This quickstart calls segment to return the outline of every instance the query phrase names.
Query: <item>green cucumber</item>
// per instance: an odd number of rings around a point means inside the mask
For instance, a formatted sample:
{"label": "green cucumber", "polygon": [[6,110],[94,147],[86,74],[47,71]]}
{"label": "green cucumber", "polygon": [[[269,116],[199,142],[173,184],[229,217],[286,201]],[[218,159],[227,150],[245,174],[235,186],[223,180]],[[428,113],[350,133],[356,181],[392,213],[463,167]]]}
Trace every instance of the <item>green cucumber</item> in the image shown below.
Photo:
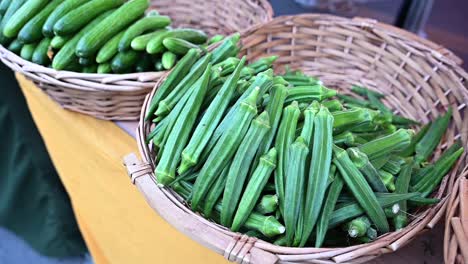
{"label": "green cucumber", "polygon": [[120,7],[96,26],[87,32],[79,41],[76,48],[76,54],[80,57],[88,57],[94,54],[117,33],[121,31],[144,14],[149,5],[149,0],[132,0],[127,2]]}
{"label": "green cucumber", "polygon": [[139,52],[132,50],[128,50],[130,51],[120,52],[112,59],[111,65],[113,72],[118,73],[123,73],[131,71],[135,66],[140,56]]}
{"label": "green cucumber", "polygon": [[18,39],[14,39],[16,40],[12,41],[8,47],[8,51],[9,50],[14,53],[18,55],[19,55],[23,46],[23,45]]}
{"label": "green cucumber", "polygon": [[26,60],[31,61],[33,54],[37,46],[37,43],[32,43],[34,44],[27,44],[23,46],[20,53],[20,57]]}
{"label": "green cucumber", "polygon": [[42,30],[41,30],[47,18],[56,7],[61,4],[62,0],[52,0],[47,6],[24,25],[21,29],[18,34],[18,39],[26,44],[35,42],[40,41],[43,37]]}
{"label": "green cucumber", "polygon": [[131,42],[131,48],[138,51],[142,51],[146,50],[147,45],[149,41],[153,38],[158,36],[159,35],[163,34],[169,30],[167,29],[162,29],[154,32],[145,34],[134,38]]}
{"label": "green cucumber", "polygon": [[87,58],[79,58],[78,62],[79,62],[80,65],[85,66],[90,66],[96,63],[91,59]]}
{"label": "green cucumber", "polygon": [[187,53],[190,49],[194,48],[196,49],[200,47],[190,42],[183,39],[171,37],[170,37],[163,39],[163,44],[166,49],[174,53],[179,55],[183,55]]}
{"label": "green cucumber", "polygon": [[110,61],[118,52],[118,47],[119,43],[123,36],[125,32],[126,31],[122,31],[110,39],[99,51],[96,56],[96,62],[100,64],[103,63]]}
{"label": "green cucumber", "polygon": [[159,59],[155,61],[154,66],[155,70],[158,71],[163,71],[164,69],[164,67],[161,60]]}
{"label": "green cucumber", "polygon": [[123,0],[92,0],[72,10],[59,19],[53,26],[53,30],[56,35],[63,36],[71,35],[79,31],[84,27],[96,17],[105,12],[111,10],[120,6],[126,1]]}
{"label": "green cucumber", "polygon": [[101,74],[105,74],[110,73],[112,72],[112,68],[110,64],[111,63],[105,63],[103,64],[99,64],[97,69],[97,73]]}
{"label": "green cucumber", "polygon": [[6,12],[3,16],[1,20],[0,27],[0,44],[5,45],[7,45],[11,40],[11,38],[7,38],[3,33],[3,30],[6,24],[12,17],[17,10],[22,6],[25,1],[26,0],[12,0]]}
{"label": "green cucumber", "polygon": [[162,64],[164,68],[164,69],[169,70],[175,65],[177,57],[177,55],[169,51],[165,52],[164,52],[161,59]]}
{"label": "green cucumber", "polygon": [[130,49],[132,41],[137,37],[146,32],[164,28],[169,25],[170,25],[171,21],[170,17],[164,16],[149,16],[142,18],[138,21],[132,25],[126,30],[119,43],[118,46],[119,51],[124,51]]}
{"label": "green cucumber", "polygon": [[152,61],[151,57],[146,55],[147,54],[143,54],[140,59],[137,63],[135,69],[136,72],[147,72],[152,71]]}
{"label": "green cucumber", "polygon": [[19,32],[25,24],[29,21],[46,6],[49,0],[28,0],[15,12],[7,22],[3,30],[3,35],[9,38],[13,38],[17,36]]}
{"label": "green cucumber", "polygon": [[92,65],[91,65],[83,67],[82,72],[83,73],[97,73],[98,65],[96,64]]}
{"label": "green cucumber", "polygon": [[77,44],[81,37],[85,34],[91,29],[93,28],[102,21],[108,16],[109,16],[112,11],[108,11],[95,19],[89,24],[85,27],[65,44],[54,57],[52,63],[52,67],[57,70],[63,70],[66,68],[76,60],[78,60],[75,54],[75,49]]}
{"label": "green cucumber", "polygon": [[56,37],[53,37],[50,44],[52,48],[56,49],[60,49],[71,39],[68,37],[54,36]]}
{"label": "green cucumber", "polygon": [[65,0],[49,15],[47,19],[42,28],[42,33],[47,37],[54,37],[54,31],[53,29],[56,22],[65,15],[69,12],[75,9],[89,1],[90,0]]}
{"label": "green cucumber", "polygon": [[188,29],[173,29],[175,30],[170,30],[162,34],[152,38],[147,44],[146,51],[150,54],[154,54],[161,53],[164,49],[163,40],[170,37],[182,39],[191,42],[195,44],[201,44],[206,42],[207,38],[206,34],[200,30]]}
{"label": "green cucumber", "polygon": [[11,4],[11,0],[2,0],[0,4],[0,16],[3,16],[7,10],[9,5]]}
{"label": "green cucumber", "polygon": [[49,56],[48,55],[51,39],[47,38],[44,38],[38,45],[35,50],[32,56],[32,62],[41,65],[46,66],[50,64],[51,60]]}

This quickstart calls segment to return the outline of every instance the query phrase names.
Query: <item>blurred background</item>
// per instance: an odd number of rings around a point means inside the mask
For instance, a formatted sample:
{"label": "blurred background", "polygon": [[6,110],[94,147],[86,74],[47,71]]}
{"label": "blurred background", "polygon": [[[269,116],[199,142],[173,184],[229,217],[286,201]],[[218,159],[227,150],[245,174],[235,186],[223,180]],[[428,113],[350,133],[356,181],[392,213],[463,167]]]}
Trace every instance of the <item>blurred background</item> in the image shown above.
{"label": "blurred background", "polygon": [[[370,18],[406,29],[429,39],[451,50],[464,61],[468,61],[468,19],[464,11],[468,10],[468,0],[462,0],[270,0],[277,16],[304,13],[329,13],[342,16],[351,17],[357,16]],[[60,263],[64,264],[93,263],[89,256],[60,259],[44,257],[37,253],[27,244],[10,231],[0,227],[0,263],[28,263],[45,264]],[[396,263],[405,260],[411,262],[417,258],[419,263],[442,263],[443,223],[439,223],[437,228],[420,237],[409,246],[395,254],[377,259],[374,263]],[[18,86],[13,74],[1,63],[0,70],[2,86],[7,87]],[[466,62],[463,67],[468,70]]]}

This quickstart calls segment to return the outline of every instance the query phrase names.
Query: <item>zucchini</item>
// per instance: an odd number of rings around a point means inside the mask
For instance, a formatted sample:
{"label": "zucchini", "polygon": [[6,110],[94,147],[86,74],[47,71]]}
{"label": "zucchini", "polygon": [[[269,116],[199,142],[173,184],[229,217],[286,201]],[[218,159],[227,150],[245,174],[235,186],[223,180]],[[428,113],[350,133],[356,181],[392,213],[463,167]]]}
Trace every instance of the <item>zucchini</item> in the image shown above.
{"label": "zucchini", "polygon": [[6,12],[3,16],[0,25],[0,44],[4,45],[8,44],[11,40],[11,38],[6,37],[3,33],[4,28],[8,21],[10,21],[12,17],[18,9],[22,6],[25,1],[26,0],[12,0]]}
{"label": "zucchini", "polygon": [[188,29],[173,29],[175,30],[170,30],[164,33],[154,37],[149,41],[147,45],[146,50],[149,54],[154,54],[161,53],[164,49],[163,40],[170,37],[182,39],[191,42],[195,44],[201,44],[206,42],[207,38],[206,34],[200,30]]}
{"label": "zucchini", "polygon": [[51,60],[48,55],[51,39],[47,38],[44,38],[37,46],[32,56],[32,62],[40,65],[47,66],[50,64]]}
{"label": "zucchini", "polygon": [[127,2],[120,7],[96,26],[87,32],[79,41],[76,48],[76,54],[80,57],[88,57],[94,54],[108,41],[116,34],[121,31],[144,14],[149,5],[149,0],[132,0]]}
{"label": "zucchini", "polygon": [[161,16],[155,15],[157,16],[149,16],[142,18],[127,29],[123,35],[118,45],[119,51],[124,51],[130,49],[132,41],[137,37],[146,32],[165,28],[166,26],[170,25],[171,21],[170,17],[165,16]]}
{"label": "zucchini", "polygon": [[164,68],[164,69],[169,70],[175,65],[177,57],[177,55],[169,51],[165,52],[164,52],[161,59],[161,62]]}
{"label": "zucchini", "polygon": [[56,22],[65,15],[69,12],[75,9],[89,1],[90,0],[65,0],[49,15],[44,24],[42,28],[42,33],[47,37],[54,37],[54,32],[53,28]]}
{"label": "zucchini", "polygon": [[54,36],[56,37],[53,37],[50,44],[52,48],[57,49],[61,49],[66,43],[66,42],[70,40],[70,38],[68,37]]}
{"label": "zucchini", "polygon": [[33,54],[37,46],[37,43],[32,43],[34,44],[27,44],[23,46],[20,53],[20,57],[26,60],[31,61]]}
{"label": "zucchini", "polygon": [[140,57],[140,53],[136,51],[132,50],[128,50],[130,51],[120,52],[112,59],[111,66],[113,72],[118,73],[124,73],[133,70],[137,62]]}
{"label": "zucchini", "polygon": [[327,187],[327,180],[330,173],[330,169],[332,157],[333,137],[333,125],[334,119],[332,115],[325,106],[321,106],[314,119],[313,132],[313,142],[309,143],[312,152],[309,170],[306,192],[305,196],[304,229],[300,245],[304,246],[308,239],[319,217]]}
{"label": "zucchini", "polygon": [[31,43],[40,41],[43,37],[42,28],[47,18],[56,7],[61,4],[62,0],[52,0],[42,10],[24,25],[21,29],[18,34],[18,39],[24,43]]}
{"label": "zucchini", "polygon": [[163,39],[163,44],[166,49],[174,53],[179,55],[183,55],[187,53],[191,48],[197,49],[200,47],[188,41],[178,38],[170,37]]}
{"label": "zucchini", "polygon": [[[241,199],[232,224],[231,229],[235,232],[239,230],[243,226],[246,221],[248,217],[252,212],[258,199],[259,199],[262,189],[264,188],[276,165],[277,155],[276,150],[273,148],[260,158],[260,162],[258,166],[255,170],[243,194]],[[276,198],[276,202],[278,197],[270,196]],[[276,203],[275,205],[272,207],[276,207]],[[268,211],[272,212],[271,210]]]}
{"label": "zucchini", "polygon": [[54,57],[52,63],[52,67],[57,70],[63,70],[65,69],[76,60],[78,60],[75,54],[75,49],[77,44],[81,37],[85,34],[91,29],[93,28],[102,21],[108,16],[109,16],[112,11],[108,11],[98,17],[85,27],[77,34],[68,41],[59,51]]}
{"label": "zucchini", "polygon": [[175,123],[170,132],[169,136],[165,145],[159,162],[155,170],[155,174],[159,184],[166,185],[170,184],[171,182],[175,180],[176,169],[180,161],[180,156],[185,145],[188,140],[191,131],[199,112],[202,100],[207,90],[210,73],[210,69],[211,65],[204,64],[204,67],[199,70],[204,71],[199,79],[195,82],[191,88],[191,95],[177,118]]}
{"label": "zucchini", "polygon": [[53,26],[53,30],[56,35],[62,36],[66,36],[71,35],[79,31],[95,18],[101,14],[107,11],[111,10],[120,6],[126,1],[122,0],[92,0],[88,2],[79,6],[62,16]]}
{"label": "zucchini", "polygon": [[[243,191],[247,174],[255,154],[262,139],[266,134],[270,128],[270,124],[269,117],[267,112],[264,112],[253,120],[251,125],[241,142],[233,158],[232,163],[229,169],[222,202],[223,206],[221,212],[221,223],[226,226],[231,226],[239,201],[242,196],[242,191]],[[252,205],[252,208],[255,204],[255,201]],[[241,228],[239,224],[237,228]]]}
{"label": "zucchini", "polygon": [[148,43],[151,39],[159,35],[163,34],[169,30],[165,29],[162,29],[154,32],[145,34],[134,38],[131,42],[131,48],[138,51],[145,51]]}
{"label": "zucchini", "polygon": [[9,38],[13,38],[17,36],[19,32],[25,24],[29,21],[46,6],[49,0],[28,0],[16,11],[6,23],[3,29],[3,34]]}
{"label": "zucchini", "polygon": [[257,87],[242,103],[233,120],[232,125],[223,135],[219,140],[218,143],[211,152],[207,160],[202,167],[199,175],[194,184],[192,202],[192,208],[196,209],[201,201],[205,196],[210,186],[212,185],[220,171],[234,155],[236,150],[245,134],[250,123],[257,111],[256,102],[260,91]]}
{"label": "zucchini", "polygon": [[110,39],[99,51],[96,56],[96,62],[100,64],[103,63],[110,61],[118,52],[118,47],[119,43],[123,36],[125,32],[126,31],[122,31]]}

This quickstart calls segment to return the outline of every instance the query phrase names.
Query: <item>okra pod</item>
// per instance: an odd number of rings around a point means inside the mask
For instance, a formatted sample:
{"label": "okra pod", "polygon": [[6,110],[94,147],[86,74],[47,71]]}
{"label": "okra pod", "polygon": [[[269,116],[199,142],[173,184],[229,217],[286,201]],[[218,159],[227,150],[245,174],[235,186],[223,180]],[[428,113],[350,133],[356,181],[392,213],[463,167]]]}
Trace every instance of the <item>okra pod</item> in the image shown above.
{"label": "okra pod", "polygon": [[[276,211],[276,210],[278,206],[278,199],[277,195],[267,194],[262,197],[258,203],[255,208],[255,212],[256,211],[262,214],[270,214]],[[276,164],[276,159],[275,162]],[[250,185],[250,180],[249,183]]]}
{"label": "okra pod", "polygon": [[329,89],[321,85],[314,85],[310,86],[299,86],[291,88],[286,99],[286,103],[289,103],[293,101],[304,102],[310,102],[315,100],[320,101],[327,99],[336,95],[336,90]]}
{"label": "okra pod", "polygon": [[414,133],[412,130],[403,129],[399,129],[398,131],[387,136],[382,137],[369,142],[360,146],[359,145],[359,150],[366,154],[371,161],[382,156],[387,155],[391,153],[400,151],[408,146]]}
{"label": "okra pod", "polygon": [[393,175],[395,175],[399,173],[401,169],[401,164],[402,166],[405,162],[404,159],[399,157],[400,156],[392,155],[387,162],[382,167],[382,169],[392,174]]}
{"label": "okra pod", "polygon": [[378,99],[385,97],[385,95],[379,92],[373,91],[374,90],[369,90],[368,88],[356,85],[353,85],[351,89],[351,91],[359,95],[367,97],[370,93],[371,94],[377,98],[380,98]]}
{"label": "okra pod", "polygon": [[346,226],[347,231],[349,236],[353,238],[365,236],[369,227],[370,229],[371,224],[368,218],[364,216],[363,216],[356,218],[349,222]]}
{"label": "okra pod", "polygon": [[342,190],[344,185],[343,181],[340,177],[336,175],[334,180],[329,188],[325,202],[325,203],[321,212],[320,217],[317,223],[316,230],[316,234],[315,247],[320,248],[323,244],[328,229],[328,225],[332,214],[335,209],[336,204],[339,196]]}
{"label": "okra pod", "polygon": [[403,157],[408,157],[413,155],[415,151],[416,146],[418,143],[424,136],[427,132],[431,126],[432,122],[429,122],[429,123],[422,127],[415,135],[412,139],[409,145],[398,154]]}
{"label": "okra pod", "polygon": [[366,100],[357,98],[354,97],[341,94],[337,94],[337,97],[347,105],[351,105],[359,107],[370,107],[370,102]]}
{"label": "okra pod", "polygon": [[340,101],[335,99],[336,100],[329,100],[321,103],[326,107],[327,107],[330,112],[342,111],[343,110],[343,106]]}
{"label": "okra pod", "polygon": [[236,33],[229,37],[224,40],[218,47],[213,50],[213,55],[211,61],[214,65],[230,57],[237,57],[237,54],[239,50],[238,45],[238,43],[240,39],[240,34]]}
{"label": "okra pod", "polygon": [[337,111],[332,113],[332,114],[334,118],[334,123],[333,125],[335,130],[339,131],[342,130],[347,127],[353,126],[364,123],[368,123],[372,121],[372,116],[371,112],[367,109],[361,108],[350,109],[352,110],[342,111]]}
{"label": "okra pod", "polygon": [[225,186],[230,165],[229,163],[222,171],[220,175],[216,180],[215,182],[209,191],[205,200],[203,208],[203,213],[205,217],[210,218],[214,207],[223,193]]}
{"label": "okra pod", "polygon": [[367,181],[374,191],[379,192],[388,192],[388,191],[379,173],[373,166],[370,162],[366,154],[365,154],[356,148],[347,148],[347,152],[350,158],[356,167],[365,177]]}
{"label": "okra pod", "polygon": [[[230,230],[237,231],[244,225],[244,223],[253,210],[260,196],[262,190],[266,184],[272,172],[276,166],[277,156],[276,149],[272,148],[271,150],[262,157],[259,164],[245,189],[244,193],[240,202]],[[223,200],[223,205],[225,204]]]}
{"label": "okra pod", "polygon": [[395,176],[390,173],[384,170],[378,170],[379,175],[380,174],[382,181],[385,185],[385,186],[390,192],[394,192],[395,190]]}

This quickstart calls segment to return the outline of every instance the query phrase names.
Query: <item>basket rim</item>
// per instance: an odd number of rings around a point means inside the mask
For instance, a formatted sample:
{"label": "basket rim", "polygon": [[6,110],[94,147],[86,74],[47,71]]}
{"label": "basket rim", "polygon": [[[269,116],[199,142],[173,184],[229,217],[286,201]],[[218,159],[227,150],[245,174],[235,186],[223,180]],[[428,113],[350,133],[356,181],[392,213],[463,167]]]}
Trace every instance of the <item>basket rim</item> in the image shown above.
{"label": "basket rim", "polygon": [[[439,184],[437,195],[442,200],[437,204],[425,207],[418,217],[412,220],[408,226],[401,230],[387,233],[370,243],[350,247],[328,248],[318,248],[310,247],[304,248],[282,247],[260,240],[255,243],[255,247],[277,255],[283,261],[297,261],[306,260],[320,255],[324,259],[332,259],[337,262],[355,260],[355,253],[359,252],[358,258],[364,256],[377,256],[382,254],[396,251],[411,241],[425,228],[432,228],[444,215],[451,192],[450,188],[451,180],[460,168],[467,155],[466,150],[446,178],[448,182]],[[281,16],[259,26],[251,28],[242,34],[242,39],[256,31],[261,30],[280,21],[285,21],[298,18],[323,18],[346,23],[362,27],[382,28],[401,38],[409,38],[423,46],[438,59],[451,66],[450,70],[459,74],[465,78],[468,74],[460,67],[463,61],[447,49],[431,41],[426,40],[416,35],[392,26],[371,19],[359,18],[344,18],[331,15],[311,14],[302,14],[298,15]],[[144,118],[148,109],[148,103],[163,80],[163,77],[147,97],[141,111],[140,120],[137,130],[137,142],[143,162],[153,168],[154,163],[150,154],[151,150],[145,142],[146,136],[150,127]],[[186,209],[193,213],[187,216],[207,224],[215,232],[220,232],[235,238],[238,234],[231,231],[225,227],[206,219],[186,206]],[[153,169],[148,175],[154,183],[154,187],[165,194],[172,202],[178,201],[178,207],[183,204],[180,196],[169,188],[157,186]],[[193,239],[195,234],[189,234]],[[169,223],[177,228],[176,224]],[[329,253],[330,257],[323,256]],[[468,94],[465,90],[464,95]]]}

